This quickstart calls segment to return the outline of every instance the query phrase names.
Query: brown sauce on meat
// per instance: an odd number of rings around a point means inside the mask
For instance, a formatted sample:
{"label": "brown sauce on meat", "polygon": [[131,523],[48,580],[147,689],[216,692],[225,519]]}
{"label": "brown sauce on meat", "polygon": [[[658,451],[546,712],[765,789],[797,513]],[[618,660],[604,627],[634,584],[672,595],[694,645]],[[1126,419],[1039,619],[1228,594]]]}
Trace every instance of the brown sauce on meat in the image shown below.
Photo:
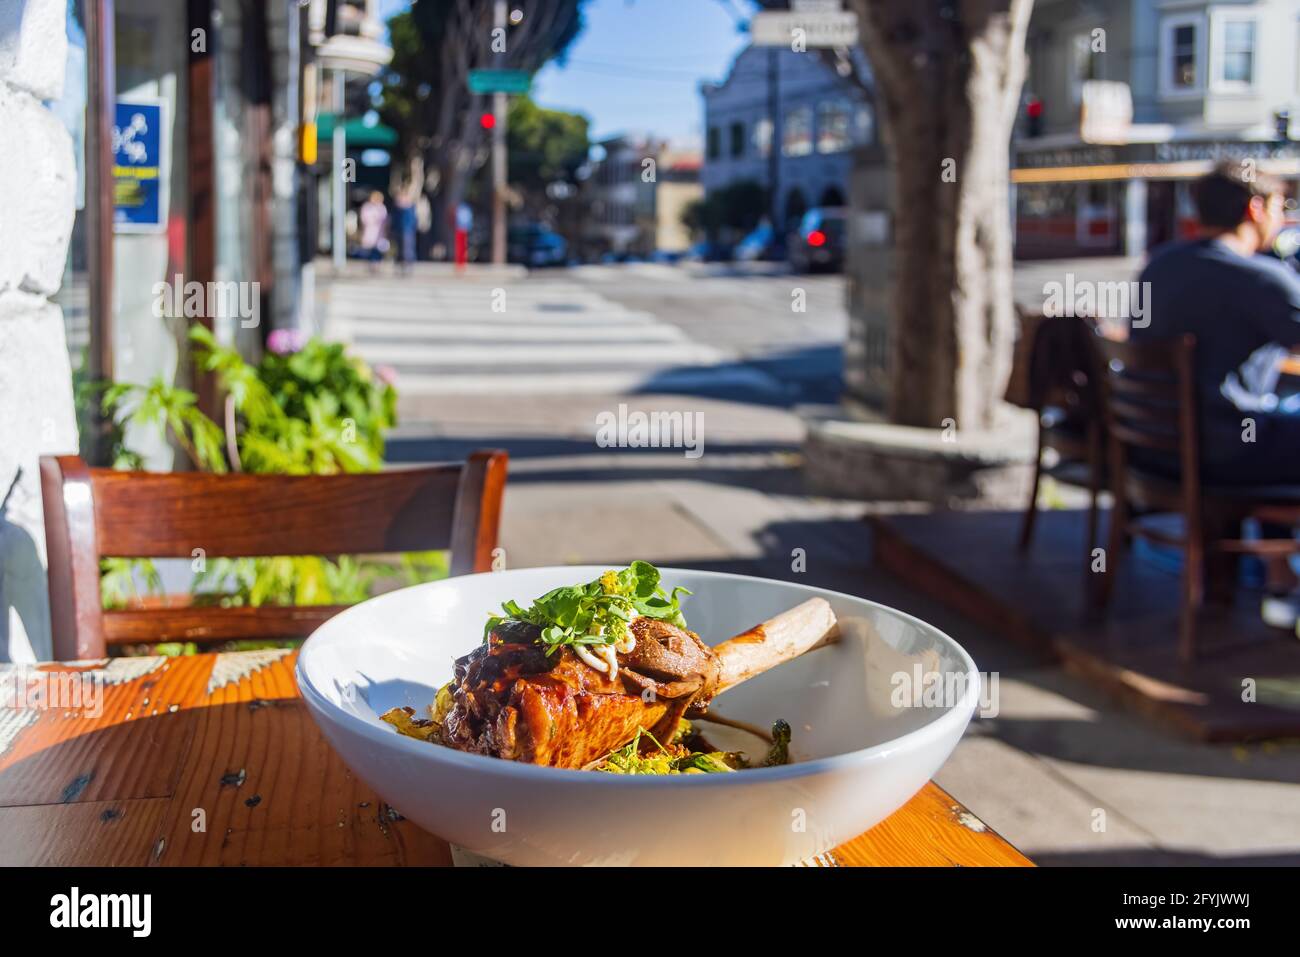
{"label": "brown sauce on meat", "polygon": [[462,750],[555,767],[580,768],[626,744],[642,728],[666,742],[688,710],[704,711],[716,687],[719,673],[716,658],[696,635],[660,621],[638,617],[631,626],[637,647],[621,658],[616,679],[587,665],[566,645],[548,656],[536,641],[541,629],[523,622],[502,622],[482,645],[455,662],[454,706],[443,723],[443,744]]}

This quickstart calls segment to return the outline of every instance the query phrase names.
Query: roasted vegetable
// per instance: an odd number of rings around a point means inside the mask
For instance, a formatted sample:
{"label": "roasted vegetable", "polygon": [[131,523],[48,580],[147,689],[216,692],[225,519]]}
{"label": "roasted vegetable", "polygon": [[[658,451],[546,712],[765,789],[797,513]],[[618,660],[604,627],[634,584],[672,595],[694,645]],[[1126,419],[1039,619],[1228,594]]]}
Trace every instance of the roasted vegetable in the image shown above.
{"label": "roasted vegetable", "polygon": [[789,747],[792,734],[790,725],[783,719],[779,719],[772,725],[772,736],[773,740],[764,762],[764,766],[774,766],[789,764]]}
{"label": "roasted vegetable", "polygon": [[401,733],[405,735],[436,743],[442,743],[442,724],[455,703],[452,694],[453,684],[449,682],[437,691],[434,703],[429,707],[430,719],[417,718],[414,709],[405,706],[392,708],[379,717],[394,727]]}
{"label": "roasted vegetable", "polygon": [[[609,755],[591,770],[620,774],[649,774],[658,775],[731,772],[748,766],[743,755],[737,752],[694,753],[679,745],[662,746],[646,729],[639,729],[636,735],[630,743]],[[642,754],[643,736],[654,746]]]}
{"label": "roasted vegetable", "polygon": [[440,743],[439,728],[432,720],[416,718],[414,709],[407,707],[394,707],[380,716],[382,720],[390,724],[400,733],[407,736],[436,743]]}

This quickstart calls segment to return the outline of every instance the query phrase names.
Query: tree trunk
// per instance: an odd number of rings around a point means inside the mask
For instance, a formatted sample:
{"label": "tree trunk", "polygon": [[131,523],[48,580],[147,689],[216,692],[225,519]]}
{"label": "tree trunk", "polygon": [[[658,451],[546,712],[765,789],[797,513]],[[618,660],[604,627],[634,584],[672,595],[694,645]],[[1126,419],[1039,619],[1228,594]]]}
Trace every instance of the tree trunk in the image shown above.
{"label": "tree trunk", "polygon": [[458,128],[444,136],[441,148],[436,154],[440,175],[435,209],[440,218],[438,235],[443,236],[450,250],[455,231],[454,220],[456,211],[464,198],[469,181],[476,168],[475,157],[478,152],[482,133],[478,123],[478,97],[471,97],[469,106],[456,110],[448,108],[445,113]]}
{"label": "tree trunk", "polygon": [[1015,329],[1015,314],[1011,278],[1011,212],[1008,207],[1009,145],[1026,68],[1025,35],[1033,0],[849,0],[859,18],[861,39],[875,78],[877,108],[895,179],[893,221],[895,263],[890,334],[892,345],[889,414],[899,424],[938,428],[951,418],[959,429],[991,428],[1009,374]]}

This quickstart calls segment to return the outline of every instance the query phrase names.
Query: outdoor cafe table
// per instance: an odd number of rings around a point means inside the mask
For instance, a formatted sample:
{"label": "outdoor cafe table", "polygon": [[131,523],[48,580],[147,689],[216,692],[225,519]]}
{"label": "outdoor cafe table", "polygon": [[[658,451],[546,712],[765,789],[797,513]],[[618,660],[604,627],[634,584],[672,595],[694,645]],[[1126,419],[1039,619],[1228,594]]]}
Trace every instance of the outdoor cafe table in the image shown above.
{"label": "outdoor cafe table", "polygon": [[[405,819],[352,774],[321,736],[299,697],[293,675],[295,653],[284,649],[174,657],[144,657],[33,666],[0,665],[0,865],[450,865],[449,845]],[[939,787],[931,782],[904,807],[870,831],[828,853],[816,863],[832,866],[913,865],[1029,865],[1028,860]],[[30,689],[59,685],[31,675],[35,672],[88,672],[77,684],[102,687],[102,695],[86,697],[79,708],[42,707]]]}

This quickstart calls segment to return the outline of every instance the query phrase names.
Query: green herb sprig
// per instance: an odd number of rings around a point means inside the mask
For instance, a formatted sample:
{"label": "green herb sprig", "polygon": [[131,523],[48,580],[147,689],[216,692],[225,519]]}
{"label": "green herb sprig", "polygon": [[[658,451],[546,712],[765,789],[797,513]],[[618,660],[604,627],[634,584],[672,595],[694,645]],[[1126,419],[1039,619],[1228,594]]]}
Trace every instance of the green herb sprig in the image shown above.
{"label": "green herb sprig", "polygon": [[680,608],[680,596],[692,594],[688,589],[679,586],[666,593],[661,585],[659,569],[647,562],[637,561],[622,570],[606,572],[596,580],[585,584],[556,588],[535,600],[529,608],[523,608],[513,600],[503,603],[504,615],[490,617],[485,626],[484,641],[503,620],[519,620],[539,626],[542,630],[539,640],[549,656],[565,645],[612,645],[626,636],[629,622],[638,615],[665,621],[683,628],[687,627]]}

